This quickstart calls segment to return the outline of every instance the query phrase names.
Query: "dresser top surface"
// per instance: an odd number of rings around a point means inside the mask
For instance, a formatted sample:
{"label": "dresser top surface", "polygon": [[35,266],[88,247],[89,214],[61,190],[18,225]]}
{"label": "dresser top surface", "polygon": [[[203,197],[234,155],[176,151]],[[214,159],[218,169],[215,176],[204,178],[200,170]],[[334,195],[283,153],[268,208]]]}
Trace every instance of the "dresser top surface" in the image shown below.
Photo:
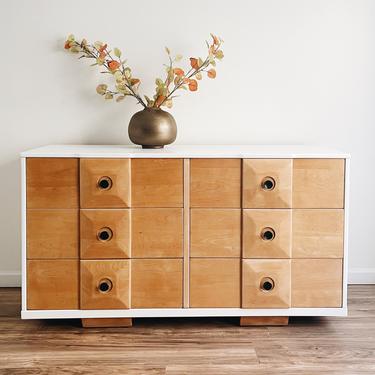
{"label": "dresser top surface", "polygon": [[296,145],[175,145],[167,146],[163,149],[143,149],[139,146],[131,145],[49,145],[21,152],[21,157],[64,157],[87,158],[348,158],[351,156],[347,153],[332,149],[318,146]]}

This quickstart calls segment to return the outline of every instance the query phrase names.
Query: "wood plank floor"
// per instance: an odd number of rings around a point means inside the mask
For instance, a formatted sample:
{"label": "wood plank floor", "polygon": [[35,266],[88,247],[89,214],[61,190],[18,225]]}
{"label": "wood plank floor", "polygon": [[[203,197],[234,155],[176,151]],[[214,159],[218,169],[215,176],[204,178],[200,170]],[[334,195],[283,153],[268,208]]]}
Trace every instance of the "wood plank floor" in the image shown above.
{"label": "wood plank floor", "polygon": [[292,318],[289,327],[238,327],[238,319],[227,318],[151,319],[136,319],[133,328],[82,329],[78,320],[28,321],[19,319],[20,301],[20,290],[15,288],[0,288],[0,374],[144,374],[148,375],[165,374],[169,375],[192,374],[197,375],[244,374],[259,375],[280,374],[297,375],[338,374],[342,375],[375,374],[375,285],[362,286],[358,285],[349,287],[349,318]]}

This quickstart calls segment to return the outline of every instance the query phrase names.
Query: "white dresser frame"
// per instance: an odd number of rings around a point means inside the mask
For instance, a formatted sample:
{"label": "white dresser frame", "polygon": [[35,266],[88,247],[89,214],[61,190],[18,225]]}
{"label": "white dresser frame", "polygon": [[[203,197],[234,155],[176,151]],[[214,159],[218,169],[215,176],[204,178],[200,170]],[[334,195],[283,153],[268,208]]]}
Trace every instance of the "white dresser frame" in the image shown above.
{"label": "white dresser frame", "polygon": [[[28,319],[91,318],[126,318],[149,317],[181,317],[254,316],[347,316],[348,254],[349,185],[350,161],[350,154],[318,147],[294,145],[261,146],[245,145],[216,145],[168,146],[164,149],[143,149],[133,146],[57,145],[51,145],[27,151],[21,154],[21,174],[22,244],[22,304],[21,319]],[[28,310],[26,300],[27,293],[26,240],[26,161],[28,157],[107,158],[180,158],[184,159],[199,158],[253,158],[266,159],[329,158],[345,159],[344,232],[344,254],[343,263],[342,306],[338,308],[309,308],[261,309],[225,308],[167,308],[88,310]]]}

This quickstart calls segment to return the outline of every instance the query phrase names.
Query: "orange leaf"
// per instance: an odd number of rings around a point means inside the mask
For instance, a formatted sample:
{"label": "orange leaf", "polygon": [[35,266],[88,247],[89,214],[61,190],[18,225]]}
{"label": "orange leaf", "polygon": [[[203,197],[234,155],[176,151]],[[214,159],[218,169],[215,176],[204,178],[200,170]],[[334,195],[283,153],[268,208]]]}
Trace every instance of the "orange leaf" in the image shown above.
{"label": "orange leaf", "polygon": [[179,76],[183,76],[185,74],[183,70],[180,68],[174,68],[173,70],[175,74]]}
{"label": "orange leaf", "polygon": [[192,68],[196,70],[199,69],[198,59],[194,58],[190,58],[190,63]]}
{"label": "orange leaf", "polygon": [[219,40],[218,37],[217,37],[211,33],[211,36],[213,39],[214,44],[217,45],[219,44]]}
{"label": "orange leaf", "polygon": [[108,66],[109,70],[114,71],[118,69],[120,65],[120,63],[116,61],[113,60],[108,62]]}
{"label": "orange leaf", "polygon": [[133,86],[139,83],[141,81],[139,79],[135,78],[134,78],[130,80],[131,86]]}
{"label": "orange leaf", "polygon": [[101,53],[107,48],[107,44],[102,45],[99,49],[100,54]]}
{"label": "orange leaf", "polygon": [[71,41],[67,40],[65,43],[64,48],[66,49],[70,49],[71,45]]}
{"label": "orange leaf", "polygon": [[189,90],[192,91],[197,91],[198,87],[198,82],[196,80],[192,79],[190,79],[189,82]]}
{"label": "orange leaf", "polygon": [[106,52],[102,51],[101,51],[99,55],[99,58],[104,60],[106,56]]}
{"label": "orange leaf", "polygon": [[163,101],[164,101],[166,97],[162,95],[159,95],[156,100],[155,102],[155,106],[159,107]]}
{"label": "orange leaf", "polygon": [[214,69],[210,69],[207,73],[208,77],[214,79],[216,76],[216,70]]}

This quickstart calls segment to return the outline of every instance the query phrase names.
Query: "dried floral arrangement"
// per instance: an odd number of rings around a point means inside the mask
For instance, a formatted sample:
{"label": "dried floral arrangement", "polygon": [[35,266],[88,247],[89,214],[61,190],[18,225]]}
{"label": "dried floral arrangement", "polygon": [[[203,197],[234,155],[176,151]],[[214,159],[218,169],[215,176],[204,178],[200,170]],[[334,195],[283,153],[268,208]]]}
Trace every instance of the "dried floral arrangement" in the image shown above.
{"label": "dried floral arrangement", "polygon": [[155,82],[156,86],[155,93],[152,98],[146,95],[142,97],[139,92],[140,79],[133,76],[131,68],[127,65],[127,60],[123,59],[121,50],[117,48],[111,50],[106,43],[100,42],[96,42],[92,44],[88,43],[86,39],[79,41],[75,39],[74,35],[69,35],[65,43],[64,48],[75,54],[80,54],[79,59],[84,58],[93,59],[91,66],[99,66],[105,69],[102,73],[107,73],[112,74],[115,81],[115,89],[111,90],[106,84],[101,84],[97,86],[96,91],[106,99],[114,99],[118,102],[122,101],[128,96],[134,97],[144,108],[160,108],[161,106],[172,107],[176,92],[180,90],[198,91],[198,83],[203,77],[202,73],[206,73],[209,78],[214,79],[216,76],[216,61],[223,59],[224,55],[221,48],[223,40],[215,35],[211,34],[212,39],[211,43],[206,41],[208,52],[206,58],[194,57],[190,57],[190,68],[186,71],[180,67],[175,66],[184,58],[179,54],[172,57],[171,52],[167,46],[165,49],[168,56],[169,62],[165,67],[166,73],[166,79],[156,78]]}

